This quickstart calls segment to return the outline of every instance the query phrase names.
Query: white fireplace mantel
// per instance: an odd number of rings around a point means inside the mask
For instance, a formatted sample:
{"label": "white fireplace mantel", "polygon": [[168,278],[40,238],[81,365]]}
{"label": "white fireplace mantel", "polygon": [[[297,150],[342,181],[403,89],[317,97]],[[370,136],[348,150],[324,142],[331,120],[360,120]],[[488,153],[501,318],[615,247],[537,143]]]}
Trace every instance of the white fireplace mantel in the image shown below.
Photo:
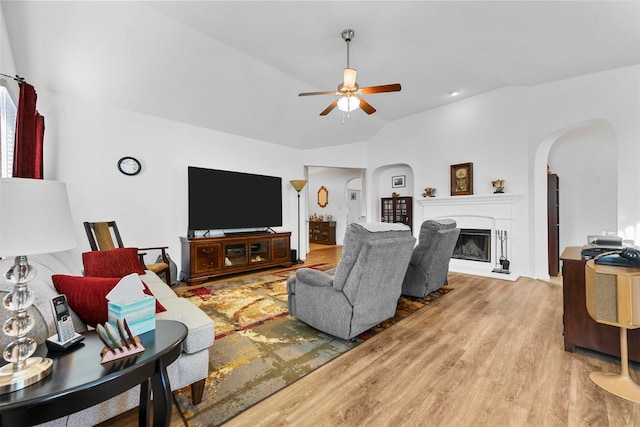
{"label": "white fireplace mantel", "polygon": [[435,197],[419,199],[416,201],[423,206],[440,206],[444,205],[449,206],[460,206],[471,205],[505,203],[513,204],[521,197],[520,194],[514,193],[493,193],[491,194],[454,196],[446,197]]}
{"label": "white fireplace mantel", "polygon": [[515,243],[517,246],[517,237],[512,235],[512,223],[514,219],[514,208],[521,195],[516,193],[495,193],[491,194],[425,198],[416,200],[422,208],[422,220],[431,219],[448,218],[456,220],[458,228],[467,228],[490,229],[492,233],[491,248],[491,262],[487,263],[457,259],[452,259],[450,263],[451,271],[503,279],[513,281],[520,276],[514,271],[509,274],[493,273],[492,269],[496,266],[496,245],[495,230],[503,230],[508,233],[507,258],[511,260]]}

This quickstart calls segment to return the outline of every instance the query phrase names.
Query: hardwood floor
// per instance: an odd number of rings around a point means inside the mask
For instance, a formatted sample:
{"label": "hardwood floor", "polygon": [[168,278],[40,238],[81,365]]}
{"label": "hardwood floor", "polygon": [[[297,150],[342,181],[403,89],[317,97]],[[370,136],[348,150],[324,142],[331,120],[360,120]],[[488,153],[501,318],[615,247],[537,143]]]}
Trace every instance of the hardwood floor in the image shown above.
{"label": "hardwood floor", "polygon": [[[640,424],[640,406],[605,392],[591,382],[588,375],[591,371],[619,372],[619,360],[586,350],[570,353],[564,351],[562,332],[562,281],[555,279],[550,283],[524,278],[512,282],[451,273],[449,283],[454,290],[428,307],[402,321],[232,419],[224,426],[344,426],[365,425],[388,426],[631,426]],[[337,262],[341,254],[341,247],[313,245],[306,264],[318,262]],[[119,418],[103,425],[136,425],[135,414]],[[633,363],[630,375],[640,383],[639,366]],[[171,426],[184,425],[174,410]]]}

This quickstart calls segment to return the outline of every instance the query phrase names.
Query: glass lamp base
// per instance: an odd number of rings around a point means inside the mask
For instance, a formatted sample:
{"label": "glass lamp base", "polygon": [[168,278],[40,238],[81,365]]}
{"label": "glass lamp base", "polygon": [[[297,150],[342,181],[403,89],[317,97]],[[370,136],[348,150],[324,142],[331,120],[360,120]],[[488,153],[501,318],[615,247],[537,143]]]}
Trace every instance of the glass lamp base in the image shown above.
{"label": "glass lamp base", "polygon": [[24,368],[18,371],[14,371],[12,362],[3,366],[0,370],[0,394],[5,394],[22,389],[43,379],[52,372],[52,360],[48,358],[38,357],[31,357],[26,360],[26,364]]}

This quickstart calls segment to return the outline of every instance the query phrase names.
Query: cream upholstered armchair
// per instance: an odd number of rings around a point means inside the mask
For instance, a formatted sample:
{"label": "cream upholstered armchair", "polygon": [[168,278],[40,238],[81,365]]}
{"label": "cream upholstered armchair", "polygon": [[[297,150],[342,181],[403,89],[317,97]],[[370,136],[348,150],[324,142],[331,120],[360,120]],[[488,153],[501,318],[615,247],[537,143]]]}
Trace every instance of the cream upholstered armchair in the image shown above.
{"label": "cream upholstered armchair", "polygon": [[450,219],[440,219],[438,220],[425,220],[421,226],[418,244],[414,250],[402,285],[402,294],[415,297],[421,298],[447,284],[447,276],[449,268],[449,262],[453,253],[460,231],[455,221]]}
{"label": "cream upholstered armchair", "polygon": [[401,291],[401,284],[416,240],[411,234],[409,227],[403,224],[377,223],[352,223],[347,227],[343,249],[343,255],[336,269],[325,272],[308,268],[299,269],[287,282],[289,313],[300,320],[317,329],[343,339],[350,339],[385,320],[394,316]]}

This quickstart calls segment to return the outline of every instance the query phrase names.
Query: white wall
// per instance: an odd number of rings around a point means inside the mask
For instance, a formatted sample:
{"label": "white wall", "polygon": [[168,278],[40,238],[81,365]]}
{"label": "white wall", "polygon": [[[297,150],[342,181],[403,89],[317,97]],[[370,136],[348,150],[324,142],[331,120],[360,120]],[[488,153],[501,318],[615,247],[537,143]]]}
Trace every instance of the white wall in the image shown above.
{"label": "white wall", "polygon": [[[117,220],[125,245],[139,247],[165,245],[169,246],[169,253],[179,266],[181,253],[179,237],[187,234],[187,165],[239,171],[283,177],[283,226],[276,230],[292,232],[292,249],[296,246],[297,194],[288,181],[303,176],[302,153],[297,150],[132,112],[49,93],[40,96],[39,107],[47,119],[45,142],[45,178],[63,181],[67,184],[80,250],[88,250],[89,246],[82,227],[82,221]],[[117,169],[117,160],[126,155],[134,156],[142,162],[142,173],[132,177],[121,174]],[[220,200],[219,209],[233,209],[233,200]],[[251,197],[251,194],[242,194],[237,197]]]}
{"label": "white wall", "polygon": [[503,88],[485,94],[470,98],[390,123],[370,141],[368,149],[368,168],[372,169],[379,166],[397,164],[408,164],[414,172],[414,197],[420,197],[425,187],[436,187],[438,197],[450,195],[450,165],[459,163],[474,162],[474,194],[483,194],[493,192],[491,181],[500,178],[506,179],[506,192],[522,192],[527,181],[525,172],[526,152],[522,144],[525,140],[526,134],[523,128],[525,107],[521,88]]}
{"label": "white wall", "polygon": [[317,149],[305,150],[303,156],[304,165],[309,166],[323,166],[343,168],[367,168],[367,143],[363,142],[353,142],[355,143],[345,145],[333,146]]}

